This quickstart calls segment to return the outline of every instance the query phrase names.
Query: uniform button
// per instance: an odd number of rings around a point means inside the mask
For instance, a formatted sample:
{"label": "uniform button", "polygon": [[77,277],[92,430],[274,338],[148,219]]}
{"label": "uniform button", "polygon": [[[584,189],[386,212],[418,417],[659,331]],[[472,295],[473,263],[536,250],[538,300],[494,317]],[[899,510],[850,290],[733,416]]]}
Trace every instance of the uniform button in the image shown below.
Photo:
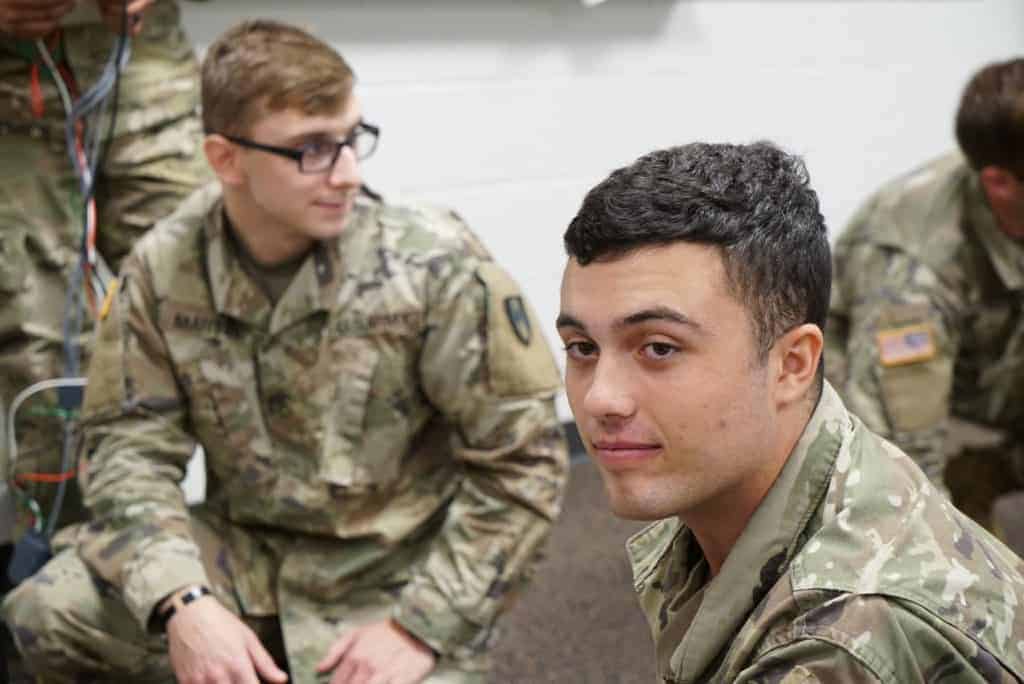
{"label": "uniform button", "polygon": [[288,399],[287,395],[283,392],[277,392],[267,397],[267,406],[269,411],[273,414],[277,414],[286,410]]}

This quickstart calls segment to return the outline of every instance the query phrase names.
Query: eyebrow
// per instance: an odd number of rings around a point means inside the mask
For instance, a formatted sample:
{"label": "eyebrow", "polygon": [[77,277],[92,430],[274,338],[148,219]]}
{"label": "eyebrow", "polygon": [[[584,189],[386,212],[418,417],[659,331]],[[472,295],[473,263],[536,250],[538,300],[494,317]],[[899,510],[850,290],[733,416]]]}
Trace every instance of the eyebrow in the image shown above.
{"label": "eyebrow", "polygon": [[318,129],[296,134],[288,138],[283,144],[288,145],[296,145],[321,140],[325,140],[333,142],[337,142],[352,134],[359,125],[364,121],[361,117],[360,119],[346,129],[344,133],[338,136],[335,131],[324,129]]}
{"label": "eyebrow", "polygon": [[317,141],[337,141],[336,136],[332,133],[320,130],[321,131],[312,131],[295,135],[290,137],[284,141],[284,145],[292,146]]}
{"label": "eyebrow", "polygon": [[[664,321],[688,327],[698,332],[706,332],[705,328],[696,321],[681,312],[666,306],[657,306],[648,309],[644,309],[626,316],[616,321],[612,326],[618,329],[633,326],[652,321]],[[586,327],[581,321],[570,314],[562,313],[556,319],[556,328],[575,328],[585,332]]]}
{"label": "eyebrow", "polygon": [[613,325],[617,328],[626,327],[652,321],[665,321],[689,327],[701,332],[704,328],[696,321],[676,310],[666,306],[658,306],[649,309],[645,309],[629,315],[621,319]]}
{"label": "eyebrow", "polygon": [[577,318],[565,313],[560,313],[556,319],[556,328],[560,329],[563,328],[576,328],[580,330],[584,330],[587,328]]}

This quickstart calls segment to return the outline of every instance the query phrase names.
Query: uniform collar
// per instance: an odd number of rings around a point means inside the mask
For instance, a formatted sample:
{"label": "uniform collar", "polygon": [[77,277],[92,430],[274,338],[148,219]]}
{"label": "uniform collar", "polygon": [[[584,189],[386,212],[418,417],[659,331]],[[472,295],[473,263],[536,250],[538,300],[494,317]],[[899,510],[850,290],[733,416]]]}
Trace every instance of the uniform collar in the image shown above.
{"label": "uniform collar", "polygon": [[367,224],[373,220],[372,206],[362,201],[356,204],[353,217],[340,237],[316,243],[299,268],[290,284],[275,305],[244,270],[234,252],[221,198],[209,211],[205,227],[208,247],[206,260],[214,305],[217,311],[273,335],[316,312],[330,310],[336,302],[345,276],[343,255],[348,253],[347,245],[354,243],[353,236],[366,232]]}
{"label": "uniform collar", "polygon": [[673,682],[699,682],[718,659],[724,656],[737,633],[770,589],[786,571],[812,517],[824,498],[842,441],[843,426],[850,423],[845,407],[829,384],[825,383],[820,401],[781,472],[726,559],[719,574],[701,590],[694,592],[693,573],[703,573],[706,562],[701,553],[693,553],[696,544],[689,530],[673,522],[658,523],[628,542],[641,602],[649,612],[657,605],[658,615],[649,615],[657,647],[659,676]]}
{"label": "uniform collar", "polygon": [[1024,243],[1009,237],[999,227],[997,221],[986,199],[977,173],[971,171],[965,187],[964,218],[967,225],[976,235],[1003,284],[1010,290],[1024,290]]}

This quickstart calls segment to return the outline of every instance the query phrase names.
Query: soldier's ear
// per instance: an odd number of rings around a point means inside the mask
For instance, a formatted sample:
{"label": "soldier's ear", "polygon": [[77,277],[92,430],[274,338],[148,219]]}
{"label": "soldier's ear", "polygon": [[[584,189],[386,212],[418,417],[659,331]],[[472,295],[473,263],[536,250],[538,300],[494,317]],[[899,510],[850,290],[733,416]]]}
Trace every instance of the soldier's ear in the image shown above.
{"label": "soldier's ear", "polygon": [[204,151],[209,165],[222,184],[228,186],[236,186],[242,183],[244,176],[240,163],[241,157],[239,148],[221,135],[217,134],[207,134],[204,140]]}
{"label": "soldier's ear", "polygon": [[823,343],[823,335],[821,329],[815,324],[805,323],[790,330],[776,340],[771,354],[777,361],[771,365],[776,372],[775,383],[775,397],[779,407],[803,400],[814,385],[818,368],[821,362]]}
{"label": "soldier's ear", "polygon": [[1010,170],[994,165],[990,165],[981,169],[979,173],[980,181],[991,206],[998,212],[1005,206],[1013,205],[1019,202],[1022,191],[1022,184]]}

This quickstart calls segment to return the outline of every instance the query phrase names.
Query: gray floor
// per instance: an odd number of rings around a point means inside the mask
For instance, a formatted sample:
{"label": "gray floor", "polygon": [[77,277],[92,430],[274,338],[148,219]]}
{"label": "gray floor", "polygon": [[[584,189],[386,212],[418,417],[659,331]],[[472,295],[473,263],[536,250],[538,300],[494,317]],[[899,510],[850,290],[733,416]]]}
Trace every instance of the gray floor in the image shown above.
{"label": "gray floor", "polygon": [[556,524],[546,549],[546,558],[539,564],[533,583],[502,621],[503,636],[495,655],[496,668],[493,680],[496,684],[516,683],[649,684],[654,681],[653,647],[649,631],[636,601],[624,548],[626,538],[644,525],[619,520],[610,515],[598,472],[587,460],[574,464],[562,516]]}

